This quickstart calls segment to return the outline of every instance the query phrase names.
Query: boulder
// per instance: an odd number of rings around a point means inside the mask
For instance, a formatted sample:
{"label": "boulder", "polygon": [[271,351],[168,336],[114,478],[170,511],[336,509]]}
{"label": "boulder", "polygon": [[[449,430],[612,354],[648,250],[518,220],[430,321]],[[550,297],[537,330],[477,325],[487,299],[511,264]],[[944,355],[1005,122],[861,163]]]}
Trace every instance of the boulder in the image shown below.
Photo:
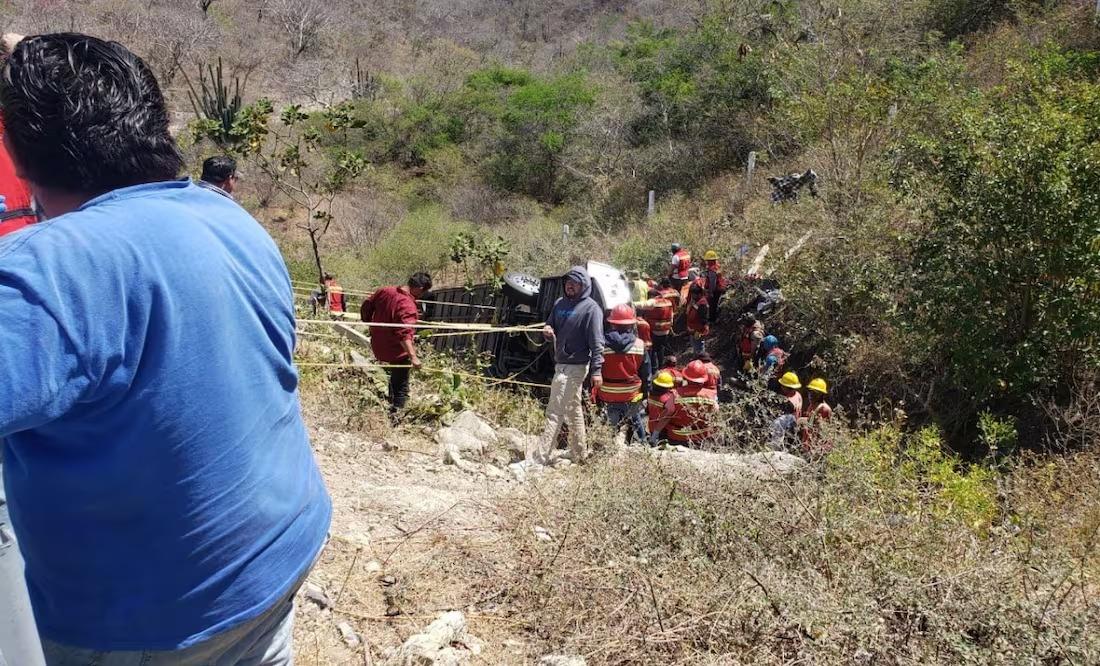
{"label": "boulder", "polygon": [[471,658],[480,654],[482,648],[481,641],[467,633],[466,621],[462,612],[452,611],[441,615],[422,632],[409,637],[400,647],[388,651],[382,663],[386,666],[457,666],[468,663]]}
{"label": "boulder", "polygon": [[477,466],[471,465],[471,461],[479,461],[486,456],[487,448],[484,440],[471,435],[467,431],[452,427],[444,427],[435,433],[435,440],[439,446],[439,452],[443,462],[447,464],[452,464],[466,470],[473,471]]}
{"label": "boulder", "polygon": [[509,463],[515,463],[525,460],[530,452],[534,450],[534,446],[538,439],[536,435],[527,435],[514,428],[504,428],[498,432],[498,436],[501,442],[505,447],[510,457]]}
{"label": "boulder", "polygon": [[450,425],[450,427],[468,433],[471,437],[482,440],[485,445],[495,445],[498,441],[496,430],[473,411],[466,410],[459,414]]}
{"label": "boulder", "polygon": [[465,471],[474,472],[478,469],[474,462],[486,462],[491,454],[491,447],[499,441],[496,431],[475,413],[467,410],[459,414],[450,425],[442,428],[435,433],[435,440],[439,446],[440,455],[444,463],[454,465]]}

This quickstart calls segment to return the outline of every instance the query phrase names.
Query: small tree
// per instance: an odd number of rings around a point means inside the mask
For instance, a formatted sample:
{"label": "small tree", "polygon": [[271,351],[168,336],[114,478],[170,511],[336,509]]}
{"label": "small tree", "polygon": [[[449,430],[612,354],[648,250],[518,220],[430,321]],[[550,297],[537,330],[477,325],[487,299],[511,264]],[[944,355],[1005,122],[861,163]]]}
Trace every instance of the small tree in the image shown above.
{"label": "small tree", "polygon": [[271,4],[272,15],[287,36],[293,54],[297,56],[316,45],[319,40],[322,30],[329,20],[324,3],[319,0],[274,0]]}
{"label": "small tree", "polygon": [[[347,104],[325,109],[315,119],[298,105],[285,107],[275,120],[275,110],[271,100],[262,99],[241,109],[228,136],[227,147],[250,161],[292,202],[305,211],[305,221],[296,225],[308,234],[316,266],[319,284],[324,285],[324,271],[320,248],[321,241],[334,219],[332,208],[337,195],[366,170],[367,162],[361,154],[341,147],[346,144],[348,130],[363,126],[351,113]],[[218,141],[221,128],[206,124],[197,129],[210,128],[207,137]],[[325,153],[322,147],[334,144],[340,147]]]}

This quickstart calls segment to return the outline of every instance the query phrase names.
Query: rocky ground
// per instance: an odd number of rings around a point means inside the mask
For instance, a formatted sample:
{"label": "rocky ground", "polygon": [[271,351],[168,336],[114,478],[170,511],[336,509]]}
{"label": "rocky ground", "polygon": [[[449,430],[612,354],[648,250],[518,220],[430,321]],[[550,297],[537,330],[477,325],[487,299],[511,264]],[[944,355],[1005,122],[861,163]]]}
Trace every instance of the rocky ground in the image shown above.
{"label": "rocky ground", "polygon": [[[563,463],[553,469],[514,463],[522,457],[528,440],[519,432],[494,429],[472,413],[465,413],[449,426],[439,430],[404,428],[381,438],[314,427],[311,432],[317,456],[334,503],[330,541],[299,598],[296,631],[297,662],[309,666],[348,664],[583,664],[571,655],[540,655],[530,627],[508,614],[507,590],[497,588],[500,573],[513,565],[509,553],[515,542],[517,526],[507,524],[500,509],[518,496],[550,493],[572,475],[585,474],[585,468]],[[798,459],[784,454],[740,456],[670,451],[654,454],[682,460],[698,468],[724,474],[772,475],[799,465]],[[522,538],[550,540],[555,537],[536,525],[524,526]],[[609,455],[655,455],[651,452],[626,449]]]}

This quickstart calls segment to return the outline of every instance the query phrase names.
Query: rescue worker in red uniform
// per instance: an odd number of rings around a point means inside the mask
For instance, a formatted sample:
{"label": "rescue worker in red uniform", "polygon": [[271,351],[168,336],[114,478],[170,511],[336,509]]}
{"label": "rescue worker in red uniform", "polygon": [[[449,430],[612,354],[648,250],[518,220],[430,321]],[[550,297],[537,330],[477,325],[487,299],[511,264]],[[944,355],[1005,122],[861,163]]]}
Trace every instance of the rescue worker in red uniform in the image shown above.
{"label": "rescue worker in red uniform", "polygon": [[825,400],[828,390],[826,382],[823,378],[814,378],[807,385],[807,404],[804,410],[804,415],[801,423],[800,434],[804,453],[810,456],[819,456],[831,450],[833,444],[823,437],[821,430],[821,422],[831,420],[833,410]]}
{"label": "rescue worker in red uniform", "polygon": [[678,387],[684,385],[683,374],[678,364],[678,357],[674,355],[668,355],[662,362],[659,367],[659,371],[666,371],[674,378],[675,384]]}
{"label": "rescue worker in red uniform", "polygon": [[761,345],[763,361],[762,366],[762,373],[765,378],[772,378],[783,373],[786,367],[789,354],[779,347],[779,339],[772,335],[769,335],[763,338]]}
{"label": "rescue worker in red uniform", "polygon": [[[658,290],[652,289],[649,292],[649,300],[645,301],[638,305],[638,313],[649,327],[652,343],[651,364],[655,367],[661,363],[669,348],[675,312],[672,302],[660,296]],[[644,335],[639,324],[639,333]]]}
{"label": "rescue worker in red uniform", "polygon": [[647,411],[649,434],[649,442],[654,445],[667,438],[662,429],[657,428],[661,417],[665,412],[672,410],[672,404],[677,394],[676,387],[678,382],[669,371],[663,369],[655,378],[647,403]]}
{"label": "rescue worker in red uniform", "polygon": [[741,331],[738,347],[740,358],[740,365],[742,372],[748,374],[753,372],[758,351],[765,336],[763,324],[751,313],[745,313],[739,320]]}
{"label": "rescue worker in red uniform", "polygon": [[727,283],[719,265],[717,253],[713,250],[708,250],[704,255],[704,270],[696,281],[703,289],[707,296],[711,307],[709,320],[712,324],[717,321],[720,301],[727,288]]}
{"label": "rescue worker in red uniform", "polygon": [[689,300],[686,312],[686,328],[691,337],[692,349],[697,354],[702,354],[705,350],[705,339],[709,335],[710,307],[705,291],[697,284],[692,284],[689,294]]}
{"label": "rescue worker in red uniform", "polygon": [[605,334],[604,354],[602,370],[603,382],[596,389],[597,399],[604,405],[609,422],[616,431],[616,443],[624,443],[630,439],[623,427],[628,427],[636,442],[648,441],[642,414],[643,386],[651,377],[651,367],[645,349],[644,341],[635,334],[636,318],[634,308],[628,304],[621,304],[614,307],[608,320],[611,329]]}
{"label": "rescue worker in red uniform", "polygon": [[668,300],[672,305],[674,312],[679,310],[683,300],[681,292],[677,289],[673,288],[669,279],[665,277],[658,286],[658,296]]}
{"label": "rescue worker in red uniform", "polygon": [[670,284],[679,291],[689,279],[692,265],[692,260],[690,252],[678,243],[673,243],[671,247],[671,255],[669,265],[669,276]]}
{"label": "rescue worker in red uniform", "polygon": [[653,426],[659,430],[664,430],[671,443],[686,446],[694,445],[713,439],[715,434],[713,421],[718,409],[717,392],[705,387],[708,375],[704,364],[697,360],[688,364],[684,371],[686,386],[678,390],[675,399],[670,402],[670,408],[665,411]]}
{"label": "rescue worker in red uniform", "polygon": [[713,361],[710,355],[704,352],[697,357],[704,365],[708,374],[708,380],[705,386],[716,391],[718,390],[721,384],[721,370]]}

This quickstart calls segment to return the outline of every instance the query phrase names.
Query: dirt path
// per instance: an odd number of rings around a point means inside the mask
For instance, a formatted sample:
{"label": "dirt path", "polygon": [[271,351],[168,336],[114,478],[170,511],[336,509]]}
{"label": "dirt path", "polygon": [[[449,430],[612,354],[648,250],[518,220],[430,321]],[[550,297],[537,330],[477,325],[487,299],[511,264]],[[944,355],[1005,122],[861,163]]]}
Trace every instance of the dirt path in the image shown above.
{"label": "dirt path", "polygon": [[[496,503],[517,487],[511,479],[466,473],[439,461],[434,442],[420,431],[404,431],[389,440],[398,444],[398,449],[365,435],[344,433],[316,427],[310,431],[320,465],[334,503],[331,539],[309,581],[324,590],[332,604],[327,610],[300,595],[295,634],[298,663],[308,666],[378,663],[383,649],[398,645],[445,610],[463,610],[467,615],[470,632],[484,641],[484,651],[476,663],[523,663],[530,661],[521,636],[507,618],[494,613],[494,571],[507,564],[507,543]],[[349,645],[339,629],[343,622],[364,641],[360,646]]]}

